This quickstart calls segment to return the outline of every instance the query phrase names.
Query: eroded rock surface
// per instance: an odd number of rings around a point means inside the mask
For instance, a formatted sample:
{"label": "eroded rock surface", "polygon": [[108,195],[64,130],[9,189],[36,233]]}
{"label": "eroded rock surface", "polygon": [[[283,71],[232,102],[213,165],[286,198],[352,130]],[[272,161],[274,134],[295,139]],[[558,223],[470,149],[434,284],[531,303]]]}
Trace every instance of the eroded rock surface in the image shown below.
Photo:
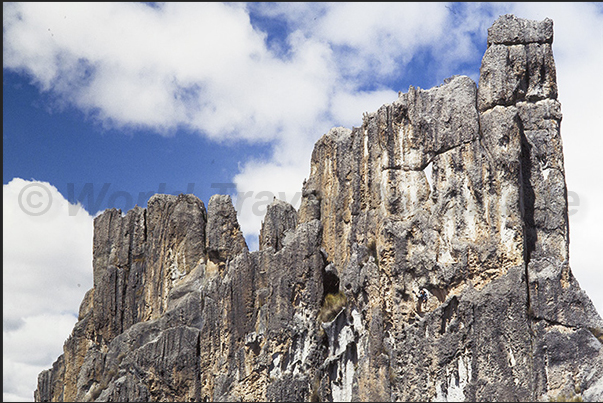
{"label": "eroded rock surface", "polygon": [[[561,117],[552,51],[553,21],[527,21],[508,15],[500,17],[490,29],[478,87],[469,77],[455,76],[433,89],[411,88],[396,100],[365,116],[361,128],[334,128],[316,143],[299,211],[277,199],[268,207],[260,235],[260,251],[248,252],[230,197],[215,195],[206,206],[193,195],[153,195],[146,209],[136,207],[125,215],[110,209],[94,220],[94,285],[81,304],[79,320],[54,367],[38,375],[37,401],[259,400],[280,401],[420,400],[441,401],[477,400],[532,401],[579,397],[587,401],[603,401],[603,322],[570,271],[567,201],[560,130]],[[419,297],[421,289],[428,290],[425,301]]]}

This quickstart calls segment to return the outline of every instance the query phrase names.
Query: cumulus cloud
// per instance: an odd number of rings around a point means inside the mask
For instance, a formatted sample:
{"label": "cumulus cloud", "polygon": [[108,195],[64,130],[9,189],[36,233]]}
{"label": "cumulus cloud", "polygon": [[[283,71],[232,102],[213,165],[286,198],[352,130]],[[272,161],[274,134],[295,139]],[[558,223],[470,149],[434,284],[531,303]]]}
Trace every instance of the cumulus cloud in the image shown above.
{"label": "cumulus cloud", "polygon": [[290,29],[303,32],[328,44],[336,55],[335,64],[343,80],[338,84],[349,83],[360,89],[367,87],[372,90],[376,84],[398,79],[405,74],[407,65],[424,52],[432,59],[428,67],[435,86],[441,79],[452,74],[459,74],[458,67],[469,60],[482,57],[477,47],[485,42],[485,32],[502,7],[491,4],[478,4],[466,3],[451,5],[444,3],[360,3],[298,3],[294,6],[281,3],[261,3],[251,8],[265,16],[286,21]]}
{"label": "cumulus cloud", "polygon": [[3,375],[5,400],[32,400],[38,372],[49,367],[62,352],[62,345],[70,333],[77,319],[77,310],[86,291],[92,287],[92,250],[93,218],[79,206],[72,205],[49,183],[16,178],[3,185]]}
{"label": "cumulus cloud", "polygon": [[392,4],[384,3],[359,2],[350,4],[338,3],[329,8],[325,15],[316,24],[316,33],[337,48],[341,47],[341,53],[344,57],[341,61],[342,67],[347,68],[347,73],[356,76],[370,71],[380,75],[399,74],[398,68],[410,61],[419,48],[432,45],[442,37],[448,13],[443,3],[396,3]]}
{"label": "cumulus cloud", "polygon": [[22,326],[14,330],[3,330],[3,382],[4,386],[3,395],[3,401],[33,401],[33,392],[37,386],[36,381],[39,373],[51,367],[52,363],[63,353],[62,348],[63,343],[71,332],[76,321],[75,315],[68,313],[63,314],[47,314],[24,317]]}
{"label": "cumulus cloud", "polygon": [[362,114],[365,112],[373,112],[378,110],[383,104],[392,102],[399,96],[396,91],[389,89],[383,89],[367,92],[361,91],[355,92],[341,91],[336,93],[333,98],[333,102],[332,113],[335,121],[340,122],[340,126],[346,127],[359,126],[362,124]]}
{"label": "cumulus cloud", "polygon": [[237,196],[234,202],[239,215],[239,222],[244,233],[258,235],[261,226],[260,221],[264,216],[268,205],[276,198],[291,203],[294,207],[299,208],[301,200],[301,184],[308,174],[310,165],[308,156],[307,167],[300,168],[297,164],[282,165],[277,163],[252,162],[247,164],[244,170],[236,176],[234,180],[237,185]]}
{"label": "cumulus cloud", "polygon": [[283,127],[299,121],[313,119],[327,101],[328,90],[333,84],[334,76],[329,67],[330,49],[325,45],[302,36],[292,35],[289,39],[292,50],[290,59],[284,60],[274,56],[266,47],[263,32],[254,30],[247,13],[241,6],[216,3],[165,3],[155,8],[139,3],[85,3],[40,4],[4,4],[4,68],[26,71],[43,90],[51,91],[63,101],[75,105],[106,124],[149,128],[167,133],[181,126],[200,131],[211,138],[226,139],[271,140],[278,136]]}

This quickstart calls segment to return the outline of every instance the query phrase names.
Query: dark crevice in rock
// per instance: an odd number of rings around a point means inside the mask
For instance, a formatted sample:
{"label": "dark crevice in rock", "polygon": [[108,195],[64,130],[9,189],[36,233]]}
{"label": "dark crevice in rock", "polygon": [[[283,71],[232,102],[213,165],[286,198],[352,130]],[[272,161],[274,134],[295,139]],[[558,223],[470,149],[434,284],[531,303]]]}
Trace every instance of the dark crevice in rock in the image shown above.
{"label": "dark crevice in rock", "polygon": [[445,334],[446,330],[448,324],[451,320],[454,315],[456,315],[459,303],[459,302],[456,296],[453,296],[448,303],[444,308],[441,318],[440,334]]}
{"label": "dark crevice in rock", "polygon": [[[526,310],[531,336],[533,333],[532,324],[534,317],[534,312],[531,304],[530,291],[529,264],[531,255],[535,248],[535,244],[536,232],[534,228],[534,192],[531,185],[531,168],[530,145],[525,136],[523,124],[520,118],[518,122],[520,132],[521,146],[519,180],[520,210],[523,226],[524,267],[527,304]],[[533,350],[533,337],[530,338]]]}
{"label": "dark crevice in rock", "polygon": [[542,45],[551,43],[550,40],[538,40],[534,41],[530,41],[518,43],[519,42],[509,41],[505,41],[494,43],[497,44],[508,46],[512,46],[520,44],[524,45],[533,44],[537,44]]}
{"label": "dark crevice in rock", "polygon": [[217,250],[208,250],[207,253],[207,259],[212,262],[216,264],[222,263],[221,262],[220,252]]}
{"label": "dark crevice in rock", "polygon": [[575,330],[585,327],[583,326],[571,325],[553,320],[549,318],[547,318],[536,316],[532,316],[532,320],[537,323],[542,321],[546,323],[547,325],[552,326],[561,326],[570,329]]}
{"label": "dark crevice in rock", "polygon": [[394,166],[381,167],[382,171],[395,170],[401,170],[403,169],[401,165],[392,165]]}
{"label": "dark crevice in rock", "polygon": [[333,266],[327,266],[323,272],[323,295],[325,296],[328,294],[336,294],[339,292],[340,280]]}
{"label": "dark crevice in rock", "polygon": [[522,217],[524,221],[525,238],[525,252],[524,250],[526,268],[530,261],[532,253],[536,248],[537,235],[535,225],[534,215],[535,207],[535,194],[532,185],[532,173],[531,146],[526,137],[522,121],[518,119],[521,137],[521,154],[520,177],[522,181],[520,189],[522,212]]}

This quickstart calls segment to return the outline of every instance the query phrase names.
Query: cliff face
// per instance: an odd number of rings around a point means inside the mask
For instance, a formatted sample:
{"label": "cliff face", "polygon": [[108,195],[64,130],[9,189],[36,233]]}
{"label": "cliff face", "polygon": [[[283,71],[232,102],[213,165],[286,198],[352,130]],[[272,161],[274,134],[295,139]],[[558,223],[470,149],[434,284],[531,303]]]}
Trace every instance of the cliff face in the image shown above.
{"label": "cliff face", "polygon": [[[268,208],[260,235],[260,251],[248,252],[229,196],[213,195],[207,207],[193,195],[154,195],[145,209],[135,208],[122,217],[118,210],[109,210],[94,220],[94,285],[81,304],[79,320],[53,368],[38,375],[37,401],[174,400],[439,400],[546,400],[563,396],[603,400],[603,322],[569,268],[567,201],[554,61],[551,48],[553,36],[552,20],[530,21],[507,15],[500,17],[488,31],[488,46],[480,72],[479,89],[470,78],[457,76],[430,90],[412,88],[393,102],[364,117],[361,128],[335,128],[321,138],[315,147],[299,211],[277,199]],[[418,297],[420,289],[428,290],[425,301]]]}

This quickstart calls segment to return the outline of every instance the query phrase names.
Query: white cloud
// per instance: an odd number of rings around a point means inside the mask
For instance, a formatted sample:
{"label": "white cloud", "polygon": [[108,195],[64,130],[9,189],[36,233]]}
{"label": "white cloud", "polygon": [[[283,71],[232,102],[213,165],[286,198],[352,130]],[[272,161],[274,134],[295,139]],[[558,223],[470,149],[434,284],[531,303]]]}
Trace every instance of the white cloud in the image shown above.
{"label": "white cloud", "polygon": [[[48,366],[39,366],[22,363],[10,358],[5,355],[3,358],[3,401],[7,402],[34,401],[34,393],[37,377],[40,372],[48,368]],[[57,345],[61,351],[60,344],[54,345],[54,351],[57,351]]]}
{"label": "white cloud", "polygon": [[423,46],[433,46],[442,36],[448,14],[444,3],[396,3],[358,2],[356,3],[337,3],[328,9],[323,18],[319,19],[315,27],[317,36],[327,41],[336,47],[340,46],[350,51],[341,53],[346,56],[341,64],[353,75],[363,74],[370,71],[379,75],[389,75],[398,73],[397,69],[411,60],[417,50]]}
{"label": "white cloud", "polygon": [[359,91],[357,92],[338,91],[335,95],[333,99],[332,113],[335,121],[340,122],[340,126],[351,128],[352,126],[359,127],[362,123],[362,119],[364,112],[369,113],[377,111],[383,105],[387,103],[391,103],[398,98],[398,93],[390,89],[385,89],[368,92]]}
{"label": "white cloud", "polygon": [[[384,78],[395,78],[403,74],[404,68],[416,55],[420,51],[431,51],[437,59],[441,57],[443,51],[453,54],[455,62],[469,58],[470,39],[469,32],[476,33],[479,27],[492,21],[483,12],[484,6],[476,6],[462,5],[463,9],[473,9],[470,15],[465,11],[460,19],[452,19],[451,8],[444,3],[398,3],[359,2],[355,3],[298,3],[294,6],[277,2],[251,7],[266,16],[286,20],[291,30],[299,30],[307,35],[329,44],[336,54],[335,62],[342,76],[348,79],[353,79],[356,85],[372,85]],[[447,66],[450,70],[454,66]]]}
{"label": "white cloud", "polygon": [[62,346],[77,319],[78,308],[86,291],[92,287],[92,250],[93,218],[78,206],[73,206],[51,185],[45,182],[31,181],[16,178],[3,186],[3,327],[4,399],[15,400],[5,393],[11,393],[23,399],[32,400],[39,370],[49,368],[54,360],[62,353]]}
{"label": "white cloud", "polygon": [[303,180],[307,178],[310,168],[310,156],[308,155],[305,166],[301,167],[297,164],[281,165],[276,163],[250,162],[245,167],[234,179],[237,186],[238,195],[233,201],[237,210],[242,231],[246,234],[258,235],[261,227],[261,221],[264,217],[267,205],[272,202],[274,197],[292,204],[295,208],[299,208],[301,200],[301,192]]}
{"label": "white cloud", "polygon": [[278,137],[281,126],[314,118],[328,101],[329,90],[334,83],[333,71],[329,69],[330,53],[328,46],[299,35],[290,36],[292,58],[284,60],[274,56],[266,47],[264,33],[254,30],[245,9],[240,6],[217,3],[166,3],[155,9],[140,3],[53,3],[19,4],[4,5],[4,68],[26,70],[43,89],[52,91],[65,102],[71,103],[95,116],[105,124],[146,127],[168,133],[179,126],[185,126],[202,132],[215,139],[234,139],[269,140]]}
{"label": "white cloud", "polygon": [[[18,358],[20,363],[39,366],[48,366],[57,359],[60,354],[62,354],[61,343],[57,343],[57,340],[65,341],[73,328],[77,318],[71,313],[63,314],[46,314],[24,317],[24,322],[22,326],[15,330],[3,330],[3,339],[5,346],[4,354],[6,359],[8,357]],[[32,349],[34,345],[39,348]]]}

